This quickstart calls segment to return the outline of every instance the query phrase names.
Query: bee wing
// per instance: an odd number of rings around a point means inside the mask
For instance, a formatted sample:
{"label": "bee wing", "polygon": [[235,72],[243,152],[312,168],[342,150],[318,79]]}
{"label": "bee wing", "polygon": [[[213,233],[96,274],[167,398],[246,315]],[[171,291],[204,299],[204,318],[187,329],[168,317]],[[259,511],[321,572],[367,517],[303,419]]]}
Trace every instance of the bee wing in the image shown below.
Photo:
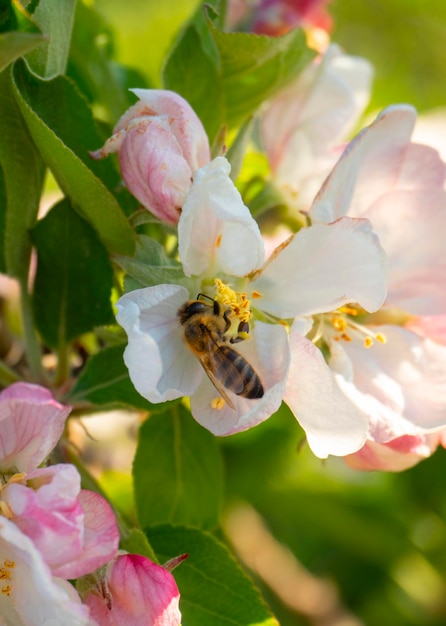
{"label": "bee wing", "polygon": [[209,378],[219,393],[230,407],[235,410],[235,405],[229,397],[225,387],[223,381],[228,379],[228,374],[233,381],[231,389],[236,394],[242,391],[243,387],[243,382],[238,383],[240,376],[233,364],[227,357],[223,349],[215,343],[210,335],[208,338],[208,348],[199,358],[200,362]]}

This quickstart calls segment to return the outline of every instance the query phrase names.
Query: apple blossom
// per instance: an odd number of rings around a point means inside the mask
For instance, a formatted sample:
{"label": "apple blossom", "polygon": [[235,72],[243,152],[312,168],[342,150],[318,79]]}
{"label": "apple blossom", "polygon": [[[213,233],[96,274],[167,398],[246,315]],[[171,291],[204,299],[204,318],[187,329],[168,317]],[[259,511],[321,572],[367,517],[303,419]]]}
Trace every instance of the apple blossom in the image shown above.
{"label": "apple blossom", "polygon": [[[378,310],[385,297],[385,256],[367,220],[342,219],[330,225],[319,224],[302,230],[278,248],[265,265],[262,239],[256,224],[229,177],[229,164],[222,156],[198,171],[184,206],[178,225],[179,252],[185,274],[192,278],[193,292],[181,285],[163,284],[136,290],[123,295],[117,303],[117,320],[127,333],[128,341],[124,357],[132,381],[139,393],[153,403],[190,395],[192,413],[197,421],[216,435],[228,435],[251,427],[266,419],[279,407],[284,395],[291,356],[286,328],[289,319],[327,312],[351,302],[358,302],[370,311]],[[234,337],[240,322],[251,324],[250,340],[237,342],[237,350],[254,368],[263,382],[264,396],[251,401],[228,391],[233,407],[217,398],[216,390],[205,375],[199,361],[185,343],[183,329],[178,318],[178,311],[188,300],[196,298],[198,293],[206,294],[231,312],[231,332]],[[308,422],[301,415],[299,406],[292,402],[291,406],[304,428],[315,429],[310,444],[318,455],[345,454],[362,446],[367,433],[367,422],[352,407],[349,424],[353,434],[345,440],[337,432],[341,418],[344,435],[348,428],[336,405],[332,405],[330,414],[316,415]]]}
{"label": "apple blossom", "polygon": [[180,95],[167,90],[131,89],[140,100],[125,112],[115,127],[113,134],[101,148],[89,154],[96,159],[104,158],[114,152],[118,152],[122,176],[130,192],[148,209],[162,220],[170,224],[176,224],[183,204],[196,170],[210,161],[210,150],[207,135],[199,119],[189,104]]}
{"label": "apple blossom", "polygon": [[29,537],[23,534],[15,524],[4,517],[0,515],[0,615],[7,626],[71,626],[96,626],[96,622],[90,618],[88,608],[81,603],[76,591],[67,581],[53,577],[41,554]]}
{"label": "apple blossom", "polygon": [[84,602],[89,607],[92,616],[100,626],[179,626],[181,622],[181,614],[179,608],[179,591],[173,576],[167,569],[154,563],[144,556],[133,554],[120,554],[111,562],[107,566],[101,581],[82,593]]}
{"label": "apple blossom", "polygon": [[41,468],[36,467],[47,457],[62,433],[66,417],[71,409],[56,402],[48,390],[28,383],[15,383],[0,393],[0,465],[2,477],[0,491],[0,513],[13,522],[22,532],[33,540],[54,575],[65,578],[73,578],[89,572],[103,565],[116,553],[119,537],[115,519],[109,505],[100,495],[80,490],[80,477],[76,467],[66,464],[54,465]]}
{"label": "apple blossom", "polygon": [[319,222],[328,222],[346,215],[369,219],[377,233],[389,259],[389,287],[385,305],[377,315],[367,317],[362,311],[352,308],[343,315],[320,321],[319,329],[330,351],[329,362],[340,390],[368,417],[370,428],[368,446],[359,452],[357,459],[349,458],[349,464],[370,469],[375,462],[375,467],[398,470],[408,466],[431,451],[435,437],[425,438],[446,429],[446,347],[429,339],[428,325],[419,321],[418,334],[409,329],[417,327],[417,321],[434,314],[439,323],[432,333],[434,339],[441,338],[441,321],[446,313],[444,286],[446,278],[446,261],[444,257],[443,234],[446,230],[446,193],[444,189],[446,167],[434,149],[410,142],[417,115],[412,107],[399,105],[384,110],[373,123],[351,142],[315,199],[309,215]]}
{"label": "apple blossom", "polygon": [[280,92],[265,108],[261,117],[262,140],[267,154],[274,182],[284,194],[290,205],[300,209],[308,209],[316,193],[340,155],[347,135],[353,128],[368,103],[373,70],[369,62],[363,58],[351,56],[342,52],[338,46],[333,44],[300,74],[297,80]]}

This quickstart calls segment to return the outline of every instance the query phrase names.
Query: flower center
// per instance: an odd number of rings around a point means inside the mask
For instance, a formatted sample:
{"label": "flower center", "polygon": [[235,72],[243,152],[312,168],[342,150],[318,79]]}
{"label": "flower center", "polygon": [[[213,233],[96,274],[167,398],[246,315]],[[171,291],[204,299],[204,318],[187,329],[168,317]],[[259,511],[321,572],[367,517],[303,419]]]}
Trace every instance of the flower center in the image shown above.
{"label": "flower center", "polygon": [[373,331],[365,325],[356,322],[351,318],[358,315],[359,311],[355,307],[349,306],[345,306],[329,314],[330,323],[335,332],[333,339],[336,341],[343,341],[350,342],[355,337],[360,339],[366,348],[370,348],[376,340],[384,345],[387,340],[385,335],[381,333]]}
{"label": "flower center", "polygon": [[217,277],[214,282],[216,291],[214,298],[222,307],[223,309],[231,311],[230,317],[234,320],[238,321],[237,330],[237,335],[240,340],[249,338],[249,321],[252,316],[250,300],[247,297],[246,292],[237,292]]}

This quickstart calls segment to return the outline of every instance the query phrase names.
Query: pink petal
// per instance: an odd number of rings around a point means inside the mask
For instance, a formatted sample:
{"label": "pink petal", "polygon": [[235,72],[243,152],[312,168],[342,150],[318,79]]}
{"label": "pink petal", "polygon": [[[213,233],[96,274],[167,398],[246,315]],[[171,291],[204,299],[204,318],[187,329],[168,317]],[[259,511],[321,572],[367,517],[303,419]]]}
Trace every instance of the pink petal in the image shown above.
{"label": "pink petal", "polygon": [[11,385],[0,393],[0,472],[7,473],[12,470],[23,472],[29,472],[38,466],[47,456],[55,446],[63,432],[65,421],[71,410],[71,406],[65,406],[57,402],[47,389],[33,384],[19,382]]}
{"label": "pink petal", "polygon": [[[402,172],[410,139],[416,121],[416,110],[406,105],[395,105],[384,110],[370,126],[362,131],[351,141],[316,197],[310,212],[313,219],[324,222],[329,222],[344,215],[359,216],[379,197],[398,186],[398,181]],[[412,168],[413,177],[410,188],[426,187],[425,174],[427,168],[422,168],[417,172]],[[444,166],[442,175],[444,181]]]}
{"label": "pink petal", "polygon": [[382,304],[386,294],[386,258],[378,240],[368,221],[343,218],[329,225],[317,224],[299,231],[285,247],[280,247],[266,264],[259,277],[252,281],[251,288],[263,295],[256,302],[257,308],[282,318],[288,318],[330,311],[350,302],[359,302],[367,311],[376,311]]}
{"label": "pink petal", "polygon": [[163,626],[178,626],[181,622],[181,614],[179,610],[179,592],[172,574],[162,567],[139,555],[126,554],[118,556],[108,567],[106,576],[107,598],[92,590],[84,599],[85,603],[89,606],[92,616],[100,626]]}
{"label": "pink petal", "polygon": [[264,260],[264,245],[258,226],[243,202],[240,194],[229,177],[230,165],[224,157],[217,157],[208,165],[197,171],[191,188],[184,205],[178,225],[179,253],[186,276],[206,274],[218,276],[219,272],[224,272],[238,276],[243,276],[260,267]]}
{"label": "pink petal", "polygon": [[284,399],[305,431],[308,443],[315,455],[325,459],[328,455],[343,456],[355,452],[361,448],[365,442],[368,431],[368,423],[365,415],[352,404],[339,389],[332,373],[318,348],[310,341],[299,334],[293,325],[290,332],[290,340],[291,360],[286,390]]}
{"label": "pink petal", "polygon": [[235,410],[226,404],[221,408],[212,408],[212,402],[220,395],[206,376],[197,390],[191,397],[191,408],[194,418],[204,427],[217,436],[224,436],[249,429],[269,418],[280,406],[284,392],[289,362],[289,354],[287,333],[282,326],[257,322],[252,330],[250,339],[234,346],[235,350],[244,356],[260,377],[265,391],[264,396],[259,399],[245,399],[228,391],[228,395],[235,406]]}
{"label": "pink petal", "polygon": [[432,189],[417,191],[397,191],[383,196],[371,206],[364,216],[370,220],[388,257],[389,263],[389,283],[386,304],[414,315],[427,315],[434,312],[439,315],[446,314],[446,257],[444,253],[444,244],[446,229],[446,192],[442,189]]}
{"label": "pink petal", "polygon": [[93,492],[82,490],[79,495],[79,503],[84,515],[84,528],[82,548],[72,561],[67,560],[58,567],[53,569],[55,575],[65,578],[73,579],[92,572],[109,562],[116,554],[119,542],[119,532],[117,528],[115,517],[110,506],[102,496]]}
{"label": "pink petal", "polygon": [[386,345],[375,342],[371,348],[365,349],[358,340],[343,344],[342,349],[348,356],[352,364],[352,379],[347,379],[341,375],[337,375],[337,382],[347,396],[369,419],[371,439],[379,443],[386,443],[396,438],[406,435],[420,435],[446,429],[446,347],[419,336],[401,327],[387,325],[374,328],[387,337]]}
{"label": "pink petal", "polygon": [[362,470],[403,471],[415,465],[432,454],[435,450],[439,442],[439,435],[431,435],[417,436],[405,435],[390,441],[385,444],[381,444],[371,441],[367,441],[363,448],[354,454],[344,457],[344,461],[353,469]]}
{"label": "pink petal", "polygon": [[410,319],[406,324],[405,327],[410,330],[425,337],[427,337],[436,342],[441,344],[446,345],[446,315],[433,315],[429,316],[421,316]]}
{"label": "pink petal", "polygon": [[184,156],[192,171],[204,166],[210,161],[210,149],[208,139],[202,123],[188,102],[175,92],[164,90],[131,89],[145,107],[149,109],[149,115],[163,115],[167,117],[172,132],[181,146]]}
{"label": "pink petal", "polygon": [[141,203],[163,221],[173,224],[177,223],[182,205],[190,188],[192,177],[192,172],[183,154],[182,149],[174,135],[158,119],[144,118],[138,118],[130,123],[127,129],[119,151],[119,157],[122,175],[128,189]]}

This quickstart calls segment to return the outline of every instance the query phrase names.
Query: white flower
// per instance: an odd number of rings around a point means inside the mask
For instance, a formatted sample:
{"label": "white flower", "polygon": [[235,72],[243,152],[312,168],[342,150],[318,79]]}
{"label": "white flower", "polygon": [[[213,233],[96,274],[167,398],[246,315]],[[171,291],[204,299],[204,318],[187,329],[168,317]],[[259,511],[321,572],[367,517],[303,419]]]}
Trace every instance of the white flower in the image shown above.
{"label": "white flower", "polygon": [[[197,291],[191,294],[184,286],[163,284],[126,293],[117,303],[117,319],[127,332],[128,344],[124,356],[131,378],[137,390],[152,403],[190,395],[192,413],[196,420],[216,435],[226,435],[247,429],[266,419],[278,409],[284,396],[290,362],[294,359],[289,347],[287,326],[290,319],[332,310],[353,301],[372,311],[378,309],[385,297],[386,260],[378,241],[367,220],[341,219],[330,225],[319,225],[302,230],[278,249],[264,266],[262,239],[257,226],[229,178],[227,161],[222,156],[198,171],[178,224],[179,249],[185,272],[196,280]],[[178,310],[189,300],[195,300],[200,292],[218,301],[221,314],[227,308],[231,309],[230,336],[236,337],[240,322],[250,321],[249,340],[237,342],[234,347],[253,367],[263,383],[264,395],[258,399],[248,399],[226,389],[230,402],[218,402],[218,392],[205,374],[199,360],[184,341],[184,330],[178,318]],[[340,451],[338,423],[346,430],[346,418],[338,414],[338,407],[333,405],[331,415],[314,415],[317,426],[309,442],[317,454],[323,456],[357,450],[366,439],[367,423],[358,412],[350,416],[355,433]],[[299,408],[292,398],[289,404],[304,427]]]}

